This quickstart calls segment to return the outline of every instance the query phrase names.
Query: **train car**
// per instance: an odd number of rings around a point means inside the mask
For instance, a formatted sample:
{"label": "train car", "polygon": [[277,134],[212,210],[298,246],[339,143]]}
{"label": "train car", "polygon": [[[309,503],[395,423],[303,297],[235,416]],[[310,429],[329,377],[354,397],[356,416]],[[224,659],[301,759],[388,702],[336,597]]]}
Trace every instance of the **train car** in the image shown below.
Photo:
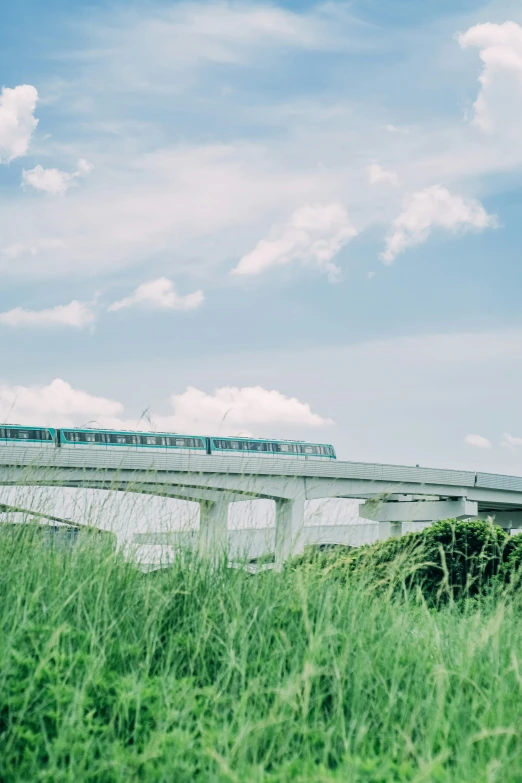
{"label": "train car", "polygon": [[155,450],[168,451],[172,450],[198,454],[211,454],[231,456],[285,457],[301,459],[336,459],[335,449],[330,445],[311,443],[300,441],[278,441],[265,439],[210,437],[164,433],[66,428],[58,430],[58,441],[61,447],[89,448],[93,446]]}
{"label": "train car", "polygon": [[337,459],[333,446],[326,444],[318,444],[301,441],[278,441],[262,439],[210,437],[210,450],[211,454],[252,456],[265,457],[290,457],[296,459]]}
{"label": "train car", "polygon": [[28,447],[45,447],[54,446],[56,442],[57,432],[55,428],[4,424],[0,424],[0,445],[24,445]]}
{"label": "train car", "polygon": [[6,424],[0,426],[0,444],[22,444],[33,447],[54,446],[64,448],[84,448],[101,447],[105,449],[120,449],[170,451],[205,455],[273,457],[285,457],[297,459],[336,459],[335,449],[330,445],[326,444],[309,443],[304,441],[282,441],[237,437],[212,437],[167,433],[96,429],[64,428],[59,429],[47,427],[40,428]]}
{"label": "train car", "polygon": [[86,448],[96,446],[107,448],[127,448],[143,450],[180,451],[198,454],[207,454],[207,439],[200,436],[180,435],[169,433],[137,432],[129,431],[64,428],[59,430],[58,441],[61,447]]}

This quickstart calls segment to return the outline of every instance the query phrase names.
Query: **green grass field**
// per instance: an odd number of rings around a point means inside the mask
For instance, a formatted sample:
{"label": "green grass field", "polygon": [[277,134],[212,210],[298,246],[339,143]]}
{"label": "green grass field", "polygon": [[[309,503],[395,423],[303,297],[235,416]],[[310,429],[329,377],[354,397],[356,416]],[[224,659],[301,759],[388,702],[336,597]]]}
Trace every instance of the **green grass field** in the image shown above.
{"label": "green grass field", "polygon": [[474,598],[428,602],[415,584],[383,578],[383,571],[367,565],[351,571],[334,558],[298,563],[279,574],[268,571],[254,576],[224,567],[212,570],[201,562],[181,560],[162,573],[143,574],[98,541],[80,543],[71,554],[49,549],[31,537],[19,534],[0,536],[0,780],[7,781],[115,781],[215,782],[352,781],[372,783],[393,781],[522,782],[522,604],[514,587],[481,590]]}

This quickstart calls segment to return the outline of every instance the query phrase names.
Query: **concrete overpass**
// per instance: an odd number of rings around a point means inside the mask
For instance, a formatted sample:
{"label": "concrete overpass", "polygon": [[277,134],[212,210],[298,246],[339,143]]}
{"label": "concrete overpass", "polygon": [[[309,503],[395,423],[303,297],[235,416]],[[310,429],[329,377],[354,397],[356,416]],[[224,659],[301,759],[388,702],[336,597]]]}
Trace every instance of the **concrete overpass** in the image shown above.
{"label": "concrete overpass", "polygon": [[[153,452],[130,448],[119,450],[100,447],[32,448],[12,444],[0,446],[0,485],[72,487],[82,487],[156,495],[198,502],[200,506],[200,525],[196,545],[205,556],[215,557],[228,546],[228,505],[232,502],[260,498],[275,500],[276,514],[274,546],[276,563],[280,566],[290,555],[300,552],[311,539],[303,530],[304,505],[307,500],[331,498],[363,499],[359,515],[378,523],[380,536],[400,535],[405,522],[425,523],[450,517],[462,518],[494,516],[496,522],[507,529],[522,528],[522,478],[476,472],[351,462],[229,456],[207,456]],[[333,533],[327,526],[311,535],[314,543],[328,542]],[[339,529],[334,536],[343,538]]]}

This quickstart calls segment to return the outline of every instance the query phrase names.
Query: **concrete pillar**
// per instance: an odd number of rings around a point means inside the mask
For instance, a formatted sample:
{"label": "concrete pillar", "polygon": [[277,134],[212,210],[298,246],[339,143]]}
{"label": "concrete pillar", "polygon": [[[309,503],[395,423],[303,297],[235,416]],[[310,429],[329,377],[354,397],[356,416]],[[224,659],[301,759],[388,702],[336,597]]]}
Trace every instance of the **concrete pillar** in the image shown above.
{"label": "concrete pillar", "polygon": [[478,516],[481,519],[492,519],[494,524],[501,527],[508,532],[515,530],[517,534],[522,527],[522,512],[518,510],[504,510],[506,511],[480,512]]}
{"label": "concrete pillar", "polygon": [[304,550],[304,538],[302,535],[302,531],[304,524],[304,506],[305,502],[303,498],[291,500],[276,499],[275,559],[276,568],[281,569],[285,561],[293,555],[301,554]]}
{"label": "concrete pillar", "polygon": [[227,549],[228,545],[228,501],[200,501],[200,523],[198,541],[198,549],[201,556],[217,562],[223,556]]}
{"label": "concrete pillar", "polygon": [[402,534],[402,522],[379,521],[379,540],[385,540],[394,537],[400,537]]}

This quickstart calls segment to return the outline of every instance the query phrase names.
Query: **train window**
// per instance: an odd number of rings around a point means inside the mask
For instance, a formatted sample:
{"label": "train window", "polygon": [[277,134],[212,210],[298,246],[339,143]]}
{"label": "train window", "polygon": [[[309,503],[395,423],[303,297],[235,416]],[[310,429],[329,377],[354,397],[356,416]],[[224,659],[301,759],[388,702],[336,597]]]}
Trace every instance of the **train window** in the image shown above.
{"label": "train window", "polygon": [[182,439],[175,439],[175,445],[179,447],[190,448],[198,448],[202,447],[202,443],[200,439],[188,438]]}
{"label": "train window", "polygon": [[248,442],[247,446],[248,450],[255,451],[267,451],[268,449],[268,445],[267,443],[257,442]]}
{"label": "train window", "polygon": [[159,436],[152,436],[149,435],[145,436],[141,436],[141,443],[145,445],[154,446],[165,446],[167,441],[168,440],[164,438]]}
{"label": "train window", "polygon": [[0,439],[19,440],[28,440],[37,441],[52,440],[52,434],[47,430],[29,430],[0,427]]}
{"label": "train window", "polygon": [[304,449],[304,453],[307,454],[311,454],[315,453],[315,451],[314,447],[310,446],[305,446]]}
{"label": "train window", "polygon": [[96,442],[96,437],[95,433],[85,433],[85,442],[89,443],[93,443]]}

